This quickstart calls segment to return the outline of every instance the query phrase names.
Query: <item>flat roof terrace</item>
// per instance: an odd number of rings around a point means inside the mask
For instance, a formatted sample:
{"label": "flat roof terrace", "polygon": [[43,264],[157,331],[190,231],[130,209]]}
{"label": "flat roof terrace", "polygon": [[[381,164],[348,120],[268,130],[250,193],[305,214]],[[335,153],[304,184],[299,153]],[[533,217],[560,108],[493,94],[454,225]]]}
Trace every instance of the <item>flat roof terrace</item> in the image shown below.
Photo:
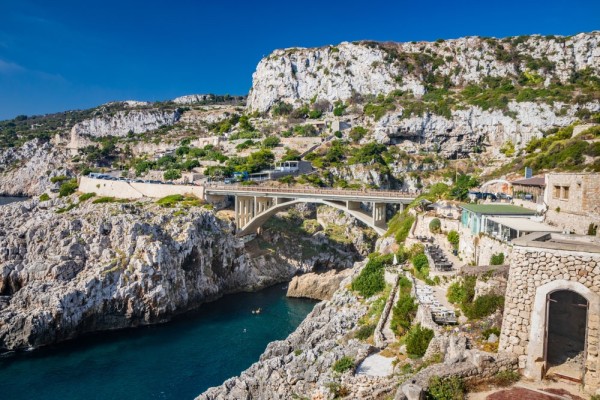
{"label": "flat roof terrace", "polygon": [[556,250],[577,251],[581,252],[600,253],[600,239],[592,236],[582,235],[563,234],[551,232],[535,232],[521,237],[512,241],[515,246],[534,247]]}

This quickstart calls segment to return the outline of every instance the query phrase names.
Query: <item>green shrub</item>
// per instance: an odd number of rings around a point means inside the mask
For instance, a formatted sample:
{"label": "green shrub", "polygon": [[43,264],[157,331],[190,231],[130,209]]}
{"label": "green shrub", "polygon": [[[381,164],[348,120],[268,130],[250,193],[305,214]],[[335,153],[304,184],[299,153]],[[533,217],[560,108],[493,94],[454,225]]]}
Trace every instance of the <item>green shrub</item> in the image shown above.
{"label": "green shrub", "polygon": [[79,196],[79,201],[82,202],[83,202],[91,198],[96,196],[96,193],[94,192],[90,192],[92,193],[85,193]]}
{"label": "green shrub", "polygon": [[332,368],[335,372],[342,373],[343,373],[354,368],[354,361],[351,357],[345,356],[335,362]]}
{"label": "green shrub", "polygon": [[437,233],[441,231],[441,221],[437,218],[433,218],[435,219],[432,219],[429,225],[429,228],[430,232],[435,233]]}
{"label": "green shrub", "polygon": [[369,260],[358,276],[352,281],[351,289],[359,292],[360,295],[364,297],[370,297],[377,293],[381,292],[385,288],[384,269],[384,264],[382,260],[376,257],[370,257]]}
{"label": "green shrub", "polygon": [[427,399],[436,400],[463,400],[465,393],[465,386],[463,381],[460,377],[456,376],[441,378],[437,376],[432,376],[429,381],[429,388],[427,392]]}
{"label": "green shrub", "polygon": [[415,220],[415,219],[412,215],[405,211],[396,214],[389,222],[388,227],[388,231],[386,232],[386,236],[394,236],[397,244],[401,244],[405,241]]}
{"label": "green shrub", "polygon": [[447,298],[449,302],[460,305],[461,307],[465,304],[472,302],[475,295],[475,286],[477,278],[476,276],[468,275],[463,277],[462,281],[451,284],[447,292]]}
{"label": "green shrub", "polygon": [[61,176],[55,176],[50,179],[51,183],[57,183],[65,181],[69,179],[68,177],[64,175],[59,175]]}
{"label": "green shrub", "polygon": [[72,203],[67,206],[62,208],[60,208],[55,212],[58,214],[64,213],[69,211],[77,207],[79,205],[75,203]]}
{"label": "green shrub", "polygon": [[408,355],[409,354],[418,357],[422,357],[425,353],[430,342],[434,336],[433,330],[427,328],[423,328],[420,324],[418,324],[411,327],[406,336],[405,342]]}
{"label": "green shrub", "polygon": [[496,327],[492,327],[487,329],[482,332],[482,338],[483,340],[487,340],[491,334],[494,334],[499,337],[501,332],[500,333],[500,329]]}
{"label": "green shrub", "polygon": [[505,260],[505,256],[504,254],[500,252],[492,255],[490,261],[490,265],[503,265]]}
{"label": "green shrub", "polygon": [[42,202],[50,200],[50,196],[46,193],[42,193],[44,194],[40,195],[39,200]]}
{"label": "green shrub", "polygon": [[521,375],[518,372],[510,370],[503,370],[505,371],[500,371],[491,379],[491,383],[496,386],[505,387],[509,386],[517,382],[521,379]]}
{"label": "green shrub", "polygon": [[452,230],[447,234],[447,238],[449,242],[453,247],[454,249],[458,249],[460,238],[460,237],[457,231],[453,230]]}
{"label": "green shrub", "polygon": [[504,302],[504,297],[502,296],[488,294],[480,296],[476,299],[470,304],[464,304],[462,309],[465,315],[470,319],[478,319],[490,315],[503,306]]}
{"label": "green shrub", "polygon": [[423,272],[423,270],[429,267],[428,259],[426,255],[422,253],[420,253],[413,257],[411,261],[416,270],[420,272]]}
{"label": "green shrub", "polygon": [[166,180],[176,180],[181,178],[181,170],[177,169],[168,169],[168,170],[164,172],[163,177]]}
{"label": "green shrub", "polygon": [[374,333],[376,326],[373,324],[370,324],[362,326],[355,332],[354,337],[360,340],[365,340],[369,338]]}
{"label": "green shrub", "polygon": [[262,146],[266,148],[272,148],[277,147],[280,143],[280,139],[276,136],[270,136],[266,138],[265,138],[262,143]]}
{"label": "green shrub", "polygon": [[63,181],[63,182],[60,187],[59,192],[59,196],[62,197],[68,196],[74,193],[75,193],[78,188],[78,183],[76,178],[74,178],[67,181]]}
{"label": "green shrub", "polygon": [[397,336],[401,336],[409,330],[417,311],[418,306],[411,294],[411,281],[402,275],[400,283],[400,295],[396,304],[392,310],[391,329]]}
{"label": "green shrub", "polygon": [[106,196],[105,197],[101,197],[92,201],[92,204],[97,204],[110,203],[117,202],[117,199],[113,198],[115,197],[110,197]]}

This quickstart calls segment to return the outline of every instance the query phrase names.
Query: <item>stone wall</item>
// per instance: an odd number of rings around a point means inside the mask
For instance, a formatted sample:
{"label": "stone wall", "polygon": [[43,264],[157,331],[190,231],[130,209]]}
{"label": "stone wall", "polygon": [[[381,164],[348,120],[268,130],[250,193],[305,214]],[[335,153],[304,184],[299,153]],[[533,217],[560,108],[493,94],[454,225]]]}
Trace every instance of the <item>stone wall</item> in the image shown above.
{"label": "stone wall", "polygon": [[492,255],[498,253],[504,253],[505,257],[505,263],[509,262],[512,251],[512,246],[507,243],[488,236],[483,234],[473,235],[471,232],[470,228],[466,228],[461,225],[459,231],[460,236],[459,251],[463,261],[468,264],[483,265],[489,265],[490,261]]}
{"label": "stone wall", "polygon": [[161,198],[170,195],[178,194],[187,195],[193,195],[204,200],[204,186],[156,184],[105,180],[86,177],[81,177],[79,183],[79,191],[86,193],[90,193],[94,192],[99,196],[133,199],[145,197],[156,198]]}
{"label": "stone wall", "polygon": [[512,251],[512,247],[507,243],[485,235],[481,235],[479,238],[479,243],[477,247],[477,265],[490,265],[491,256],[498,253],[503,253],[505,256],[505,263],[509,264]]}
{"label": "stone wall", "polygon": [[546,319],[546,296],[556,290],[570,290],[578,293],[587,299],[589,306],[587,338],[586,370],[584,379],[586,391],[596,391],[600,386],[598,348],[600,321],[600,253],[573,251],[562,249],[555,243],[551,244],[556,248],[530,247],[515,244],[513,251],[508,283],[499,349],[519,356],[519,366],[525,369],[525,376],[540,380],[546,367],[544,359],[544,347]]}
{"label": "stone wall", "polygon": [[[546,214],[545,222],[552,226],[560,228],[564,231],[572,232],[576,234],[587,234],[590,223],[593,223],[600,227],[600,219],[591,215],[581,214],[576,214],[562,211],[558,212],[554,209],[549,209]],[[596,235],[600,237],[600,228],[599,228]]]}
{"label": "stone wall", "polygon": [[[567,230],[573,230],[578,234],[586,234],[590,223],[600,225],[600,174],[578,173],[547,174],[547,184],[545,196],[545,201],[548,206],[548,212],[546,216],[546,221],[551,224]],[[568,196],[565,196],[564,188],[568,188]],[[560,187],[559,193],[555,193],[555,187]]]}

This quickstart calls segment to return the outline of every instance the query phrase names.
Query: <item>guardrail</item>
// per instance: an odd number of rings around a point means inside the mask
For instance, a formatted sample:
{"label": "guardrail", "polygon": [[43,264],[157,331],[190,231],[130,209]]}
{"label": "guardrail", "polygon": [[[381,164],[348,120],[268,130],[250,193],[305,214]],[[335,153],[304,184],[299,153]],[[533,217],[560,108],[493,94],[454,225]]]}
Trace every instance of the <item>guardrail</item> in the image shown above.
{"label": "guardrail", "polygon": [[356,190],[330,189],[313,189],[291,188],[281,189],[283,188],[245,186],[239,185],[206,185],[205,188],[206,191],[241,192],[271,193],[278,194],[303,194],[326,195],[331,195],[367,197],[376,197],[395,198],[402,197],[415,198],[420,194],[416,192],[402,191],[378,190],[379,189]]}

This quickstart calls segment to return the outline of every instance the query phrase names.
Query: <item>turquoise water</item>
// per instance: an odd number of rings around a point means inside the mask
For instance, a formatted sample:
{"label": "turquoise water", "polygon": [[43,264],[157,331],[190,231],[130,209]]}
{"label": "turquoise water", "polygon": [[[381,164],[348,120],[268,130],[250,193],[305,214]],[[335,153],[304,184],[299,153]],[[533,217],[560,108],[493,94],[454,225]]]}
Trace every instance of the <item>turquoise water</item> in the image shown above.
{"label": "turquoise water", "polygon": [[[312,300],[286,298],[284,286],[278,285],[258,292],[229,295],[212,303],[205,304],[198,310],[181,316],[166,324],[117,332],[102,333],[56,346],[0,359],[0,398],[4,400],[33,399],[192,399],[209,387],[219,385],[225,380],[240,373],[258,359],[269,342],[284,338],[295,329],[316,304]],[[263,311],[256,316],[251,311],[260,307]]]}

